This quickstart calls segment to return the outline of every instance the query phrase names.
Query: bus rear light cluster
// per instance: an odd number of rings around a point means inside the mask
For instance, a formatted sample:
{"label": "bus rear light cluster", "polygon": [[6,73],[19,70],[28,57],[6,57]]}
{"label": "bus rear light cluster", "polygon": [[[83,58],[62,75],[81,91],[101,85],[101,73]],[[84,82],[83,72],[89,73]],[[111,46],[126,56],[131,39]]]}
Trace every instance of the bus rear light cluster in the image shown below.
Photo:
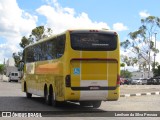
{"label": "bus rear light cluster", "polygon": [[117,75],[117,85],[120,85],[120,75]]}
{"label": "bus rear light cluster", "polygon": [[71,80],[70,75],[66,75],[65,79],[65,83],[66,87],[71,87]]}
{"label": "bus rear light cluster", "polygon": [[115,35],[117,35],[117,32],[114,32]]}

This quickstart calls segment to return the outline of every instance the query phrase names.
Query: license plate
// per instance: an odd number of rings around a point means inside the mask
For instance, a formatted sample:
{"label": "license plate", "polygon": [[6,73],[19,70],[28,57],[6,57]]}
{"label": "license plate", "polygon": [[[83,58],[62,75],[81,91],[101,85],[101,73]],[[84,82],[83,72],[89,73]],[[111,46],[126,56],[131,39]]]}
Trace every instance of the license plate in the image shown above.
{"label": "license plate", "polygon": [[97,86],[92,86],[91,85],[90,90],[99,90],[99,87]]}

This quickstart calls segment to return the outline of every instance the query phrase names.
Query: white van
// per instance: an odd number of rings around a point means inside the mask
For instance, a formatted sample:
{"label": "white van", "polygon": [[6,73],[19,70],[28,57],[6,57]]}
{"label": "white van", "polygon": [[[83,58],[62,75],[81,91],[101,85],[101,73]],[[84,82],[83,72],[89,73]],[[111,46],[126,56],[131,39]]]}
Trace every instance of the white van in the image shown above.
{"label": "white van", "polygon": [[11,72],[9,75],[9,82],[13,81],[17,81],[18,82],[20,78],[19,77],[19,72]]}

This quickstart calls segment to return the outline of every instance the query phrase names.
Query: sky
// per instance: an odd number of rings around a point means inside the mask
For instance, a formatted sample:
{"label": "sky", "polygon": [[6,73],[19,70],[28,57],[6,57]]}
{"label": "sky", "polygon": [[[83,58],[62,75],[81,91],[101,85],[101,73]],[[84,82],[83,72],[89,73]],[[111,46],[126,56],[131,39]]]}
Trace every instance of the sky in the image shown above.
{"label": "sky", "polygon": [[[117,31],[120,37],[120,41],[124,41],[129,37],[128,34],[138,29],[141,24],[140,20],[147,17],[151,15],[154,16],[160,17],[160,1],[158,0],[119,0],[115,1],[109,0],[0,0],[0,64],[2,64],[5,57],[5,60],[12,57],[12,53],[15,52],[21,51],[19,44],[23,36],[28,36],[31,32],[31,30],[37,26],[43,25],[46,27],[52,28],[54,34],[60,33],[68,29],[81,28],[90,28],[103,29],[101,28],[111,29]],[[160,48],[160,32],[157,30],[157,48]],[[126,55],[131,53],[127,52],[121,51],[121,53]],[[160,52],[156,57],[157,60],[160,60]],[[130,67],[127,68],[130,69]]]}

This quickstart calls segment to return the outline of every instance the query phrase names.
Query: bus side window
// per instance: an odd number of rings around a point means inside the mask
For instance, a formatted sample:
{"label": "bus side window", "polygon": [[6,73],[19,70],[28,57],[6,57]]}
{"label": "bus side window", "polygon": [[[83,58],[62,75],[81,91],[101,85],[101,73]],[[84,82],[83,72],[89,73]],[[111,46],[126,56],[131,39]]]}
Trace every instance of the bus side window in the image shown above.
{"label": "bus side window", "polygon": [[63,56],[65,47],[65,35],[61,35],[63,36],[59,36],[57,39],[57,56],[56,54],[57,58],[61,58],[59,57]]}
{"label": "bus side window", "polygon": [[52,42],[52,49],[51,47],[52,55],[52,59],[56,59],[57,58],[56,55],[56,44],[57,38],[54,38]]}
{"label": "bus side window", "polygon": [[30,48],[27,48],[27,62],[34,62],[34,52],[32,47],[28,47]]}
{"label": "bus side window", "polygon": [[53,47],[52,41],[47,41],[46,46],[46,56],[47,60],[49,60],[53,59],[53,54],[52,45]]}

